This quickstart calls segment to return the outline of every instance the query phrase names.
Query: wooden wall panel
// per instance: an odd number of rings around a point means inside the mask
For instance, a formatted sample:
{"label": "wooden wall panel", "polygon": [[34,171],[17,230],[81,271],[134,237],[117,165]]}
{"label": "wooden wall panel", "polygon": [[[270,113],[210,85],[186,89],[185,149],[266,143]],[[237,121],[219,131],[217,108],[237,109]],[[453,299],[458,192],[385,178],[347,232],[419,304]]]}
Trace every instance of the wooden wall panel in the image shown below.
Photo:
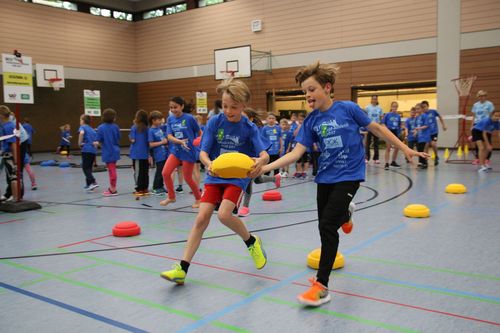
{"label": "wooden wall panel", "polygon": [[[436,80],[436,54],[431,54],[424,55],[340,63],[341,72],[335,85],[335,95],[337,99],[346,100],[351,99],[351,86],[363,84],[396,83]],[[175,95],[183,96],[186,100],[194,99],[195,91],[199,89],[208,92],[209,104],[210,106],[217,97],[215,91],[218,81],[213,80],[212,76],[205,77],[144,83],[138,85],[138,105],[147,110],[157,109],[166,112],[169,97]],[[480,89],[486,89],[489,93],[489,99],[500,108],[500,47],[492,48],[462,51],[461,64],[461,75],[477,74],[479,78],[473,89],[473,96]],[[271,74],[260,72],[254,72],[254,76],[246,81],[252,91],[252,107],[263,110],[267,109],[266,92],[275,89],[299,89],[293,79],[298,68],[275,69]],[[500,148],[500,143],[496,138],[495,147]],[[471,109],[474,97],[466,109]]]}
{"label": "wooden wall panel", "polygon": [[[55,93],[51,88],[34,88],[35,104],[27,104],[21,105],[21,116],[30,118],[30,122],[36,130],[33,141],[33,151],[37,152],[44,151],[55,151],[60,141],[59,126],[66,123],[70,123],[73,137],[72,144],[73,149],[77,148],[77,131],[79,127],[79,117],[84,112],[83,103],[83,89],[101,90],[101,106],[103,110],[109,107],[117,110],[117,124],[122,128],[130,128],[137,108],[137,83],[126,83],[95,81],[73,80],[65,79],[65,88]],[[128,133],[122,133],[121,145],[129,145]],[[93,127],[102,123],[100,117],[93,117]],[[3,104],[3,89],[0,89],[0,104]],[[6,104],[14,111],[15,106],[11,104]]]}
{"label": "wooden wall panel", "polygon": [[127,22],[44,6],[25,3],[15,0],[0,0],[0,53],[11,53],[15,48],[32,57],[34,63],[60,64],[68,67],[126,71],[136,71],[135,27],[133,22]]}
{"label": "wooden wall panel", "polygon": [[[488,93],[488,98],[495,106],[497,110],[500,108],[500,47],[495,47],[493,48],[466,50],[461,52],[461,76],[464,77],[474,75],[478,77],[472,88],[471,95],[467,107],[468,115],[472,115],[471,110],[473,103],[477,101],[475,97],[477,92],[480,90],[486,90]],[[500,141],[497,136],[494,136],[494,148],[500,148]]]}
{"label": "wooden wall panel", "polygon": [[[213,49],[249,44],[256,50],[271,50],[276,55],[305,52],[413,39],[436,36],[436,0],[401,0],[396,7],[392,0],[383,0],[366,1],[358,0],[319,0],[312,2],[305,2],[301,0],[236,0],[230,2],[157,19],[137,22],[137,41],[138,71],[146,71],[213,63]],[[263,19],[263,32],[255,33],[250,32],[250,21],[257,18]],[[425,17],[425,25],[421,21],[421,17]]]}
{"label": "wooden wall panel", "polygon": [[461,32],[469,32],[487,30],[496,29],[500,29],[500,1],[496,0],[461,0]]}

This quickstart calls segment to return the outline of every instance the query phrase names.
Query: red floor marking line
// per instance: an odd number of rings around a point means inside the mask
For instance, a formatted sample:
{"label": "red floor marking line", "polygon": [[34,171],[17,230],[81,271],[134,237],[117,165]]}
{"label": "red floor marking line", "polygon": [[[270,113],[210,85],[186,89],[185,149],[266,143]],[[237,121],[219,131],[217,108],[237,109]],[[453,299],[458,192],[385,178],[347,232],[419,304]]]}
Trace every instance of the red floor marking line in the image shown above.
{"label": "red floor marking line", "polygon": [[93,240],[97,240],[105,238],[112,236],[111,234],[108,235],[96,238],[86,240],[78,242],[62,245],[58,246],[58,248],[62,248],[69,247],[76,245],[85,243],[95,241]]}
{"label": "red floor marking line", "polygon": [[[473,321],[499,326],[500,326],[500,323],[485,320],[473,317],[465,316],[448,312],[437,310],[427,308],[393,301],[352,293],[329,289],[332,292],[352,297],[355,297],[398,306],[444,315],[463,319]],[[250,273],[226,268],[212,265],[205,264],[193,261],[192,264],[216,269],[255,277],[278,282],[282,280],[280,279],[263,275]],[[157,257],[172,260],[178,261],[181,259],[142,251],[139,250],[125,249],[127,251],[145,255]],[[109,247],[117,247],[112,245],[95,242],[92,241],[93,244]],[[311,285],[297,282],[293,282],[294,285],[309,287]]]}
{"label": "red floor marking line", "polygon": [[[190,263],[197,265],[215,269],[220,270],[231,272],[239,274],[247,275],[263,279],[265,279],[280,282],[278,281],[282,281],[279,279],[263,275],[246,272],[231,269],[218,266],[210,265],[193,261]],[[180,261],[181,258],[170,257],[153,253],[146,252],[138,250],[129,249],[125,249],[125,251],[146,255],[151,256],[167,259],[176,261]],[[91,243],[98,245],[110,247],[117,247],[112,245],[95,242],[92,241]]]}
{"label": "red floor marking line", "polygon": [[0,224],[4,224],[11,223],[19,221],[23,221],[25,219],[13,219],[15,220],[11,220],[0,222]]}
{"label": "red floor marking line", "polygon": [[[431,309],[423,307],[407,304],[397,302],[363,295],[346,292],[341,291],[337,290],[329,289],[329,291],[339,294],[371,300],[384,303],[410,308],[416,309],[428,312],[440,314],[459,318],[474,321],[485,323],[497,326],[500,326],[500,323],[485,320],[472,317],[465,316],[443,311]],[[308,287],[311,285],[295,282],[291,284]]]}

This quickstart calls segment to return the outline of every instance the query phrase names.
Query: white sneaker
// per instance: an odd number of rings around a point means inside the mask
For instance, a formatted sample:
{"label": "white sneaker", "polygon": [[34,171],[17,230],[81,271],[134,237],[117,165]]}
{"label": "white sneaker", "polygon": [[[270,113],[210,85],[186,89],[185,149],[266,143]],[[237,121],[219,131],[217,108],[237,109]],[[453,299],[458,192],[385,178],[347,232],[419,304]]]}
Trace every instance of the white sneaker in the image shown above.
{"label": "white sneaker", "polygon": [[489,170],[491,170],[492,169],[491,165],[487,164],[483,165]]}
{"label": "white sneaker", "polygon": [[287,172],[286,173],[285,171],[281,173],[281,175],[283,178],[287,178],[289,176]]}
{"label": "white sneaker", "polygon": [[356,206],[354,202],[352,200],[349,205],[349,210],[348,208],[350,217],[352,220],[352,216],[356,208]]}
{"label": "white sneaker", "polygon": [[488,172],[488,170],[489,170],[487,166],[483,165],[478,171],[479,173]]}

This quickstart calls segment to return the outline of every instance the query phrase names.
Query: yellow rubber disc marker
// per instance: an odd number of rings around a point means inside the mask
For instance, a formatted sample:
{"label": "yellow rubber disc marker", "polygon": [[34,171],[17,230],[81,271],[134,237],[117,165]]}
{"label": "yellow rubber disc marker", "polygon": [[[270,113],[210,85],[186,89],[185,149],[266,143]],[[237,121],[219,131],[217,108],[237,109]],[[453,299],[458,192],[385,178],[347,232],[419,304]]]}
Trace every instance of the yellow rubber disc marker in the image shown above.
{"label": "yellow rubber disc marker", "polygon": [[457,194],[462,194],[467,192],[467,189],[465,185],[456,183],[454,183],[446,186],[445,191],[446,193]]}
{"label": "yellow rubber disc marker", "polygon": [[244,154],[240,153],[225,153],[216,158],[212,163],[212,171],[217,175],[222,178],[246,178],[251,169],[255,162],[248,156]]}
{"label": "yellow rubber disc marker", "polygon": [[[319,264],[321,252],[321,248],[317,248],[309,253],[307,259],[307,266],[309,267],[317,270],[319,268]],[[334,262],[333,269],[338,269],[344,267],[345,262],[344,260],[344,256],[339,252],[338,251]]]}
{"label": "yellow rubber disc marker", "polygon": [[430,215],[430,210],[427,206],[420,204],[410,204],[404,208],[403,213],[405,216],[413,218],[422,218],[429,217]]}

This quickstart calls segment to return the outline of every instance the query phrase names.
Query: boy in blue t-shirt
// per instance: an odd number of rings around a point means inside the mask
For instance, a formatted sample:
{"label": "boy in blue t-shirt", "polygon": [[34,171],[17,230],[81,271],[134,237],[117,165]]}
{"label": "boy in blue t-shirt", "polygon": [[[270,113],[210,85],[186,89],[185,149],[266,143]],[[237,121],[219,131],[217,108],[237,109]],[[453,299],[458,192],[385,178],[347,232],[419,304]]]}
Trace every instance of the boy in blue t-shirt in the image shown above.
{"label": "boy in blue t-shirt", "polygon": [[261,168],[263,172],[287,165],[299,159],[309,146],[317,142],[322,152],[319,161],[318,173],[315,179],[317,186],[317,200],[320,236],[321,240],[321,253],[318,273],[316,278],[311,279],[312,285],[308,291],[298,296],[299,302],[311,306],[318,306],[331,300],[328,290],[329,276],[333,266],[339,243],[338,229],[342,227],[345,232],[350,232],[352,228],[351,217],[354,207],[351,202],[362,181],[364,181],[366,169],[362,139],[359,133],[360,127],[366,127],[369,131],[402,150],[407,157],[411,159],[414,155],[426,156],[425,154],[414,152],[405,145],[387,129],[369,118],[357,104],[349,101],[332,101],[331,94],[338,70],[337,65],[323,64],[318,62],[300,69],[295,78],[302,88],[309,105],[313,110],[305,120],[296,138],[297,144],[292,151],[274,162]]}
{"label": "boy in blue t-shirt", "polygon": [[[283,143],[281,137],[281,128],[277,125],[276,116],[273,114],[269,114],[267,118],[267,124],[261,128],[261,132],[264,138],[268,140],[271,146],[267,150],[270,158],[270,162],[274,161],[278,159],[283,148]],[[279,173],[279,169],[275,169],[273,172],[275,176]]]}
{"label": "boy in blue t-shirt", "polygon": [[[400,138],[401,130],[401,116],[397,112],[398,107],[398,103],[394,101],[391,103],[391,107],[390,112],[385,115],[383,119],[383,125],[393,133],[396,137]],[[390,145],[389,143],[386,143],[385,156],[385,165],[384,169],[388,171],[390,167],[397,168],[401,168],[401,166],[396,162],[399,149]],[[389,164],[390,151],[392,147],[394,149],[392,157],[392,162]]]}
{"label": "boy in blue t-shirt", "polygon": [[429,147],[433,149],[435,155],[435,159],[434,164],[436,167],[439,163],[439,159],[438,155],[437,144],[439,129],[437,121],[438,118],[445,132],[447,128],[441,115],[434,109],[429,109],[429,102],[425,100],[420,103],[423,109],[427,116],[427,125],[429,126],[429,130],[430,138]]}
{"label": "boy in blue t-shirt", "polygon": [[72,138],[70,130],[71,130],[71,128],[69,124],[65,124],[65,125],[60,126],[61,136],[60,144],[58,148],[57,149],[57,153],[60,153],[65,155],[69,157],[70,153],[70,147],[71,143],[70,139]]}
{"label": "boy in blue t-shirt", "polygon": [[472,131],[473,143],[474,141],[479,149],[479,158],[481,167],[477,172],[486,172],[491,169],[491,166],[486,162],[487,158],[487,153],[492,151],[493,149],[491,138],[491,134],[495,131],[500,130],[500,110],[494,110],[490,115],[490,117],[483,119],[474,125]]}
{"label": "boy in blue t-shirt", "polygon": [[[365,111],[369,119],[372,121],[380,124],[383,116],[383,112],[378,102],[378,96],[374,94],[371,98],[371,104],[365,107]],[[369,131],[367,131],[366,143],[365,148],[366,156],[366,160],[370,161],[371,156],[371,152],[370,147],[373,140],[373,144],[374,152],[373,160],[375,164],[379,164],[379,138]]]}
{"label": "boy in blue t-shirt", "polygon": [[81,149],[82,161],[82,170],[85,176],[86,180],[86,184],[84,188],[87,191],[91,191],[99,186],[96,181],[92,173],[94,163],[96,156],[97,151],[96,147],[98,144],[97,132],[90,126],[91,119],[89,115],[82,114],[80,118],[80,126],[78,130],[79,134],[78,140],[78,144]]}
{"label": "boy in blue t-shirt", "polygon": [[[260,172],[262,167],[269,160],[269,156],[263,143],[257,126],[241,115],[250,99],[250,92],[244,81],[234,80],[228,80],[221,83],[217,88],[217,92],[222,94],[223,113],[214,116],[209,120],[202,137],[200,159],[209,173],[205,179],[205,186],[198,214],[189,236],[180,264],[175,264],[172,270],[161,273],[161,277],[178,284],[183,284],[191,261],[198,248],[214,210],[218,207],[218,217],[221,222],[242,238],[246,245],[257,269],[262,269],[267,261],[266,255],[259,237],[249,233],[244,223],[238,217],[233,215],[233,210],[237,207],[242,193],[246,188],[249,182]],[[255,158],[255,163],[252,171],[247,178],[220,178],[211,171],[212,161],[220,155],[228,152],[240,152]]]}
{"label": "boy in blue t-shirt", "polygon": [[[483,90],[479,90],[476,95],[478,101],[474,103],[471,111],[473,114],[473,125],[476,125],[480,121],[484,119],[489,118],[490,114],[495,110],[494,104],[487,100],[487,91]],[[471,164],[479,164],[479,149],[476,144],[475,155],[476,159]],[[491,157],[491,150],[486,157],[486,163],[488,164]],[[488,133],[489,139],[491,142],[491,135],[492,134]]]}
{"label": "boy in blue t-shirt", "polygon": [[166,148],[168,141],[165,134],[162,129],[163,114],[158,111],[152,111],[149,116],[149,122],[150,126],[148,136],[149,146],[152,151],[153,158],[155,162],[156,168],[153,185],[152,193],[156,195],[162,195],[166,193],[162,173],[168,155],[168,151]]}
{"label": "boy in blue t-shirt", "polygon": [[[417,116],[416,119],[416,126],[414,130],[414,134],[417,138],[417,148],[418,152],[423,152],[428,153],[429,144],[431,140],[428,123],[428,118],[426,113],[424,113],[422,105],[420,103],[415,106]],[[422,169],[427,169],[428,165],[427,160],[421,156],[419,159],[419,163],[418,167]]]}

